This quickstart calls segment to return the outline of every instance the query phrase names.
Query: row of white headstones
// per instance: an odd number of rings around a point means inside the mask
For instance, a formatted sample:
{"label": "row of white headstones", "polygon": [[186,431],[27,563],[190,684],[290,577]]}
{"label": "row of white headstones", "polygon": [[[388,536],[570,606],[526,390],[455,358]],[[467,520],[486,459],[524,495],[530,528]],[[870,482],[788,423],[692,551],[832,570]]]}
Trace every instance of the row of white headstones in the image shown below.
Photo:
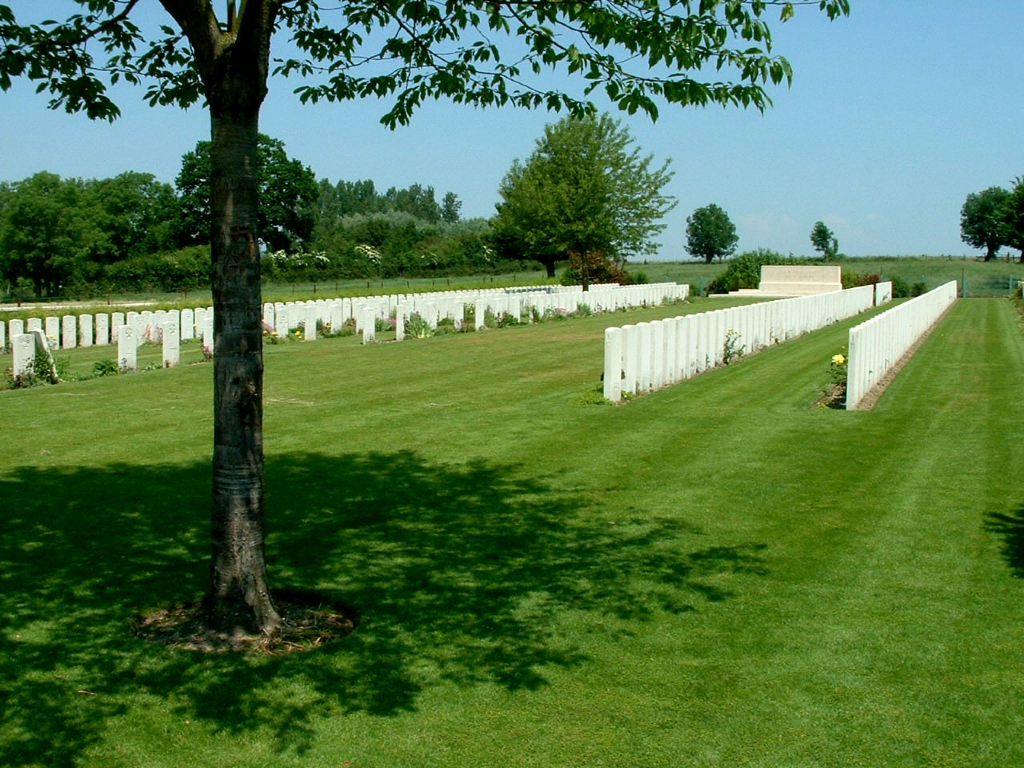
{"label": "row of white headstones", "polygon": [[958,298],[958,287],[955,280],[901,304],[854,327],[849,331],[848,346],[846,409],[855,409],[872,389],[936,323]]}
{"label": "row of white headstones", "polygon": [[606,329],[603,382],[603,394],[607,400],[618,402],[624,398],[653,391],[688,379],[736,358],[846,319],[892,299],[892,283],[880,283],[851,289],[740,306],[626,326]]}
{"label": "row of white headstones", "polygon": [[[467,305],[473,307],[474,330],[483,329],[487,313],[512,316],[528,321],[544,314],[577,312],[584,305],[594,312],[607,312],[639,306],[651,306],[688,297],[688,286],[668,283],[641,286],[595,285],[586,293],[579,286],[444,292],[263,304],[263,333],[284,337],[301,327],[306,341],[316,341],[318,324],[326,330],[339,329],[352,319],[365,344],[376,340],[377,321],[393,319],[396,341],[404,340],[406,321],[416,314],[435,329],[443,318],[450,318],[457,327],[465,323]],[[6,324],[0,321],[0,350],[4,350],[9,337],[14,358],[13,371],[16,376],[24,373],[33,363],[37,351],[117,344],[119,368],[130,371],[137,367],[137,347],[146,342],[162,343],[164,367],[177,365],[180,358],[180,342],[201,338],[205,353],[214,354],[213,308],[191,309],[88,314],[10,320]]]}

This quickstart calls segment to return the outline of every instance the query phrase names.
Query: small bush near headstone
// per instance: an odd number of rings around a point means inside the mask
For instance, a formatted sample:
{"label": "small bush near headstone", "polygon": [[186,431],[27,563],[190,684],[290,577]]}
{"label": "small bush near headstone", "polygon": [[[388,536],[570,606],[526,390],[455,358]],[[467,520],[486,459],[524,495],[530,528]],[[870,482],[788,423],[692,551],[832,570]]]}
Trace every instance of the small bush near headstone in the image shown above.
{"label": "small bush near headstone", "polygon": [[433,330],[425,319],[417,313],[413,313],[406,321],[405,328],[406,335],[413,338],[427,338],[433,335]]}
{"label": "small bush near headstone", "polygon": [[911,287],[910,292],[910,297],[916,297],[920,296],[924,294],[928,291],[926,283],[919,281],[914,283]]}
{"label": "small bush near headstone", "polygon": [[116,360],[108,358],[104,358],[93,363],[93,373],[94,377],[102,377],[120,374],[120,368]]}

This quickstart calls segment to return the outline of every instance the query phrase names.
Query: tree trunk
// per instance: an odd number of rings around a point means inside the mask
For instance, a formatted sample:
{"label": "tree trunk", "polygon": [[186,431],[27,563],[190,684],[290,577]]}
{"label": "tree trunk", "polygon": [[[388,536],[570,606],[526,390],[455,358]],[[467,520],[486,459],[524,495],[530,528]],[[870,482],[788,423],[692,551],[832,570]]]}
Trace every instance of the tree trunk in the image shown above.
{"label": "tree trunk", "polygon": [[256,229],[258,196],[255,162],[258,133],[258,105],[248,116],[236,110],[212,117],[211,188],[214,331],[214,451],[211,582],[207,602],[211,627],[224,631],[274,633],[282,623],[270,596],[264,552],[263,406],[262,311],[259,252]]}

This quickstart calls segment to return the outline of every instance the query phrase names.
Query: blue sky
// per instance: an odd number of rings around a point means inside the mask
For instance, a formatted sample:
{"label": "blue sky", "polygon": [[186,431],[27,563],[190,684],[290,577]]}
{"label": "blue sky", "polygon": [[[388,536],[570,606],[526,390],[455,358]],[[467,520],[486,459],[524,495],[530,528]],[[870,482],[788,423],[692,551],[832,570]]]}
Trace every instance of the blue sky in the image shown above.
{"label": "blue sky", "polygon": [[[775,52],[788,57],[794,69],[794,85],[770,90],[775,104],[763,114],[755,110],[663,107],[656,124],[641,116],[619,115],[643,152],[671,161],[675,176],[666,191],[679,201],[661,237],[660,259],[685,259],[685,218],[698,207],[717,202],[736,224],[742,251],[762,247],[797,255],[811,253],[809,232],[818,219],[830,225],[847,255],[977,254],[959,238],[959,211],[967,194],[995,185],[1007,187],[1024,172],[1024,79],[1019,74],[1019,35],[1024,23],[1023,0],[851,0],[851,16],[831,23],[813,8],[800,8],[792,21],[774,28]],[[330,181],[372,179],[380,189],[418,183],[460,196],[464,216],[491,216],[499,183],[515,158],[526,158],[552,113],[505,109],[477,110],[438,101],[420,110],[410,126],[391,131],[377,122],[387,107],[382,101],[302,105],[292,93],[295,82],[275,79],[261,117],[261,131],[285,142],[287,152]],[[28,83],[0,95],[0,180],[17,181],[44,169],[65,177],[104,178],[129,170],[153,173],[158,179],[173,183],[183,154],[209,135],[208,118],[202,109],[149,108],[141,99],[142,91],[125,88],[116,92],[124,116],[112,125],[52,111]],[[58,0],[32,4],[32,10],[57,16],[69,4]]]}

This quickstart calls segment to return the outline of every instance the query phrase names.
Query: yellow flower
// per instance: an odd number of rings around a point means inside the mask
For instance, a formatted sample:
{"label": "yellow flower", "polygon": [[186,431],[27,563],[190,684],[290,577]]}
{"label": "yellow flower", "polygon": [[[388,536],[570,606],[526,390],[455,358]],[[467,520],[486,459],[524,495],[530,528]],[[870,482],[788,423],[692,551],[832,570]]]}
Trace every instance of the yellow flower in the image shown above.
{"label": "yellow flower", "polygon": [[832,357],[832,363],[835,365],[843,365],[846,361],[845,357],[841,354],[837,354]]}

